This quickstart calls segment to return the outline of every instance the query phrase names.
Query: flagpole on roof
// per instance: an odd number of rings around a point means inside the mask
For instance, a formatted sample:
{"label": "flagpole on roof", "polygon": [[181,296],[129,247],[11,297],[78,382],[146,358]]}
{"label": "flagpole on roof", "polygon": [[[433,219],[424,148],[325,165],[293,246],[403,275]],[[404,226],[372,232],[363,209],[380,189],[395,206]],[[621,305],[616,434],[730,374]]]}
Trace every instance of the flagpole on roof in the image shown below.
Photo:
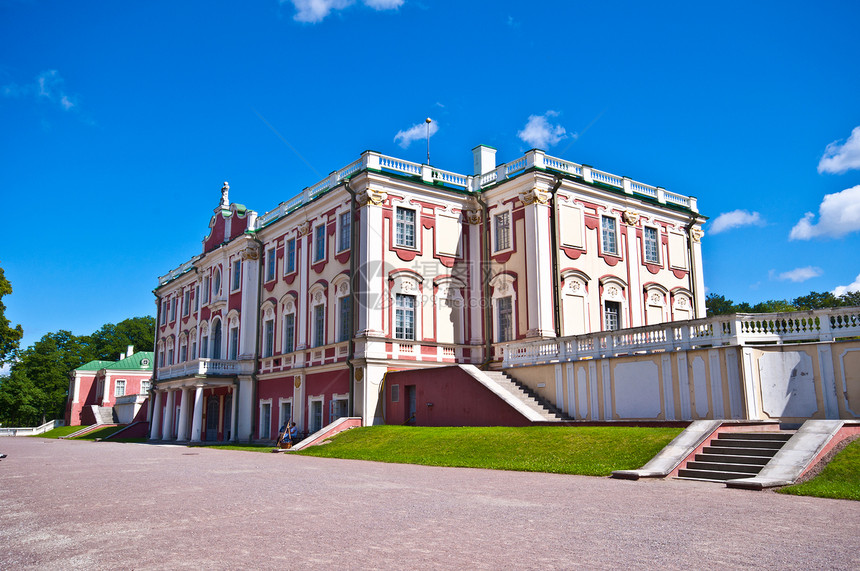
{"label": "flagpole on roof", "polygon": [[430,165],[430,128],[431,120],[429,117],[425,119],[426,127],[427,150],[427,164]]}

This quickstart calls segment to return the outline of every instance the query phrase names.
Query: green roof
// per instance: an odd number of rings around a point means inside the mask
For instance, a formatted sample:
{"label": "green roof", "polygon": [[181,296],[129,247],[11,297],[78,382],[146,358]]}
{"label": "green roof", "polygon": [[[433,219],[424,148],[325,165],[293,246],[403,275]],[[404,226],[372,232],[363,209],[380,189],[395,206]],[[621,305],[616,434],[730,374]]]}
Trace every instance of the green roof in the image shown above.
{"label": "green roof", "polygon": [[147,370],[151,371],[153,369],[154,353],[142,351],[135,353],[130,356],[104,367],[105,368],[127,370]]}
{"label": "green roof", "polygon": [[84,371],[82,370],[89,370],[96,371],[104,368],[108,365],[112,364],[112,361],[97,360],[93,360],[78,367],[74,370]]}

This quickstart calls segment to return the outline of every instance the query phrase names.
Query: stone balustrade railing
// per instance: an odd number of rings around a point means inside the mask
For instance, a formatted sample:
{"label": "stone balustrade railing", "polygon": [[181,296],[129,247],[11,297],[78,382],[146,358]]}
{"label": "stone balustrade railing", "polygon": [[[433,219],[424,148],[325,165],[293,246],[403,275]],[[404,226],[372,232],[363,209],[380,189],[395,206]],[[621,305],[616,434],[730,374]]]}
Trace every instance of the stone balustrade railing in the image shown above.
{"label": "stone balustrade railing", "polygon": [[198,359],[190,361],[157,368],[157,380],[163,380],[181,377],[200,375],[203,376],[208,375],[219,376],[248,375],[253,372],[254,364],[254,360],[230,360],[208,359]]}
{"label": "stone balustrade railing", "polygon": [[503,367],[510,367],[563,362],[636,354],[643,354],[732,345],[763,344],[781,344],[789,342],[820,342],[860,336],[860,306],[820,310],[761,314],[738,314],[686,321],[672,322],[655,325],[552,339],[508,343],[503,346]]}

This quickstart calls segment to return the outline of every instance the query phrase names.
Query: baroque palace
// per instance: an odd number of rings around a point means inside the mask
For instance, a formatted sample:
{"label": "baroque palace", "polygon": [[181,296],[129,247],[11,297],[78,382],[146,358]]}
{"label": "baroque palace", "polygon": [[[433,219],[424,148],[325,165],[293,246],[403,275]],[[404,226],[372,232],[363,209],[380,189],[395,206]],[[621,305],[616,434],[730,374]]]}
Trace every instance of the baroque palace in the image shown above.
{"label": "baroque palace", "polygon": [[700,238],[705,218],[698,213],[696,199],[532,150],[512,162],[496,165],[495,149],[480,145],[473,150],[474,174],[463,175],[370,152],[262,215],[230,200],[225,182],[200,253],[160,278],[155,291],[158,308],[155,363],[149,413],[151,439],[205,441],[273,439],[282,425],[291,420],[308,434],[343,416],[359,416],[366,425],[384,422],[387,399],[402,403],[415,418],[415,395],[384,392],[386,373],[460,364],[499,368],[508,345],[705,317]]}

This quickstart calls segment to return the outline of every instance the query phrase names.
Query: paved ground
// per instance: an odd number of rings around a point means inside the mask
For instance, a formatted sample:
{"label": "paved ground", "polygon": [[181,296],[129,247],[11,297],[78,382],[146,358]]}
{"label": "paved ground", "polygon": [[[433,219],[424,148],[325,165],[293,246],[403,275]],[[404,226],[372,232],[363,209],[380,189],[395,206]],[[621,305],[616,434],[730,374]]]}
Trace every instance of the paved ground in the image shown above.
{"label": "paved ground", "polygon": [[410,466],[180,447],[50,440],[35,438],[0,438],[0,451],[9,455],[0,462],[0,569],[104,569],[445,568],[449,569],[558,568],[688,568],[860,569],[860,502],[791,497],[772,493],[729,490],[719,485],[668,480],[635,482],[586,477]]}

